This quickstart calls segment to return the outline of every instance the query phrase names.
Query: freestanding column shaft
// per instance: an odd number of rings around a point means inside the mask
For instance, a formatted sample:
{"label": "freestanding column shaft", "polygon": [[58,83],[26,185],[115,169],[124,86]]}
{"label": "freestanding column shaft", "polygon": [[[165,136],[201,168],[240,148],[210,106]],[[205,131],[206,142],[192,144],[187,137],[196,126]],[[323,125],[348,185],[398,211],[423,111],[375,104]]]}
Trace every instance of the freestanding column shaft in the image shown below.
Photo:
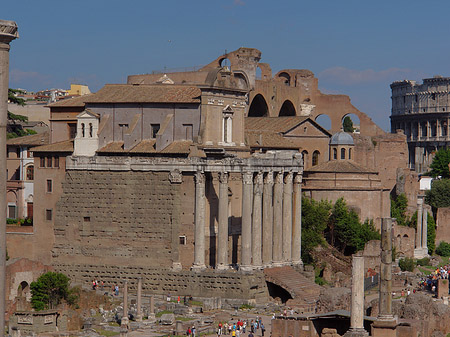
{"label": "freestanding column shaft", "polygon": [[272,240],[273,232],[273,172],[268,172],[265,179],[264,183],[263,192],[263,253],[262,257],[264,266],[267,267],[271,266],[272,262],[272,250],[273,244]]}
{"label": "freestanding column shaft", "polygon": [[422,248],[422,233],[423,207],[423,200],[421,196],[418,196],[417,201],[417,223],[416,228],[417,226],[416,233],[416,248]]}
{"label": "freestanding column shaft", "polygon": [[380,278],[380,287],[379,310],[379,314],[378,319],[385,320],[393,320],[392,309],[392,293],[391,289],[392,285],[392,218],[382,218],[381,235],[381,255]]}
{"label": "freestanding column shaft", "polygon": [[283,195],[283,172],[279,172],[276,177],[275,181],[274,190],[274,206],[273,235],[273,266],[280,266],[282,261],[282,223],[283,201],[282,199]]}
{"label": "freestanding column shaft", "polygon": [[262,253],[261,249],[262,237],[262,194],[263,174],[259,172],[255,178],[253,201],[253,211],[252,234],[252,264],[255,269],[261,268],[262,264]]}
{"label": "freestanding column shaft", "polygon": [[428,213],[426,209],[423,209],[422,226],[422,248],[424,252],[424,255],[427,255],[428,253],[427,240],[427,227]]}
{"label": "freestanding column shaft", "polygon": [[352,282],[351,305],[351,317],[350,328],[344,336],[344,337],[357,336],[368,336],[368,332],[364,328],[364,257],[354,255],[352,262]]}
{"label": "freestanding column shaft", "polygon": [[218,262],[217,269],[221,270],[228,269],[228,173],[224,172],[220,172],[219,177],[219,203],[218,226]]}
{"label": "freestanding column shaft", "polygon": [[123,314],[121,322],[121,326],[127,326],[129,322],[128,317],[128,282],[129,281],[125,280],[123,282]]}
{"label": "freestanding column shaft", "polygon": [[4,336],[5,318],[5,305],[6,297],[5,293],[6,289],[5,285],[6,263],[6,232],[7,204],[6,197],[7,191],[6,187],[7,177],[6,142],[7,114],[8,91],[9,85],[9,52],[10,48],[9,43],[19,36],[16,22],[10,21],[0,20],[0,187],[0,241],[0,336]]}
{"label": "freestanding column shaft", "polygon": [[194,270],[201,270],[206,268],[205,263],[205,207],[205,177],[203,172],[196,172],[195,177],[195,233],[194,256],[194,264],[192,268]]}
{"label": "freestanding column shaft", "polygon": [[292,187],[293,180],[293,176],[292,172],[288,172],[284,179],[283,200],[283,231],[282,235],[283,247],[283,261],[289,265],[291,261],[292,247],[292,196],[293,186]]}
{"label": "freestanding column shaft", "polygon": [[296,174],[294,180],[293,208],[293,218],[292,245],[292,261],[293,265],[299,266],[303,265],[301,258],[301,200],[302,196],[301,191],[302,174]]}
{"label": "freestanding column shaft", "polygon": [[241,270],[246,271],[251,270],[251,260],[252,224],[252,193],[253,173],[249,172],[245,172],[243,175],[243,187],[242,210],[242,239],[241,237],[242,245],[242,257]]}
{"label": "freestanding column shaft", "polygon": [[142,321],[142,308],[141,310],[142,302],[142,278],[140,277],[138,278],[137,293],[137,314],[136,321]]}

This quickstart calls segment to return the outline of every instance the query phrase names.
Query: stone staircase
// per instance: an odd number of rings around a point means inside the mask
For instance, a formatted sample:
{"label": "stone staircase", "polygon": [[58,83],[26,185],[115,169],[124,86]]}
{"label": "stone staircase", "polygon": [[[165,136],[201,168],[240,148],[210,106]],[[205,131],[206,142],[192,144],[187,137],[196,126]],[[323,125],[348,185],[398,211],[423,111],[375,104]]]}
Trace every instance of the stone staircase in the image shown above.
{"label": "stone staircase", "polygon": [[284,266],[282,267],[266,268],[264,271],[265,277],[267,282],[270,282],[279,286],[286,290],[291,295],[292,299],[288,301],[288,305],[293,307],[302,308],[304,312],[314,312],[316,303],[319,297],[322,287],[316,284],[290,266]]}

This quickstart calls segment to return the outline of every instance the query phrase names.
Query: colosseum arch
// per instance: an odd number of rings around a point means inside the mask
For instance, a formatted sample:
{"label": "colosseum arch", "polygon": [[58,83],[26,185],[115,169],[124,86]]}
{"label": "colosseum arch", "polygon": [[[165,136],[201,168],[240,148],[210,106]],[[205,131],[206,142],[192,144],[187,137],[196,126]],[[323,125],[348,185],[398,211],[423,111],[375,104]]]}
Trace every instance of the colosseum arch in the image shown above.
{"label": "colosseum arch", "polygon": [[296,116],[296,112],[295,108],[293,104],[290,100],[285,100],[281,108],[279,113],[279,117],[284,116]]}
{"label": "colosseum arch", "polygon": [[249,108],[248,117],[268,117],[269,115],[268,106],[265,99],[264,98],[261,94],[257,94],[253,99],[251,104]]}

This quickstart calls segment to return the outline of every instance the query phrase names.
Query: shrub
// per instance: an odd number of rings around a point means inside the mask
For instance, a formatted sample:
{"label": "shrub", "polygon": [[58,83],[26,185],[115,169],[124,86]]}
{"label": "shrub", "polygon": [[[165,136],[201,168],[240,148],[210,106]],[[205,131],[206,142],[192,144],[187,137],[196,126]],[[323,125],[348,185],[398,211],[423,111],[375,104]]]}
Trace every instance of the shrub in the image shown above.
{"label": "shrub", "polygon": [[410,258],[406,258],[404,259],[400,259],[399,262],[399,266],[402,271],[408,271],[412,272],[414,269],[416,265],[414,259]]}
{"label": "shrub", "polygon": [[425,257],[421,259],[418,259],[416,262],[418,266],[429,266],[430,264],[430,258],[426,257]]}
{"label": "shrub", "polygon": [[77,297],[73,291],[69,289],[70,279],[65,275],[61,273],[47,272],[39,277],[37,281],[31,283],[30,287],[32,295],[31,302],[32,307],[37,310],[52,309],[56,308],[63,300],[71,304],[75,304]]}
{"label": "shrub", "polygon": [[442,241],[441,241],[439,245],[436,249],[436,253],[441,256],[448,257],[450,256],[450,244],[446,242]]}

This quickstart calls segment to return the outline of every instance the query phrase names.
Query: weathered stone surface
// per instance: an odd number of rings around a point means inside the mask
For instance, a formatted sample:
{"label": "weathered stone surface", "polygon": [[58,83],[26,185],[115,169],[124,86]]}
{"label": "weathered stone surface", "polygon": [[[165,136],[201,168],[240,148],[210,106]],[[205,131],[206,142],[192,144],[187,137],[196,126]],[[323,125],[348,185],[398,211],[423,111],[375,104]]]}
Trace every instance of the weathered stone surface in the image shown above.
{"label": "weathered stone surface", "polygon": [[328,289],[323,289],[320,295],[319,299],[317,303],[317,313],[324,313],[333,311],[338,310],[346,310],[351,311],[351,290],[348,288],[330,288]]}
{"label": "weathered stone surface", "polygon": [[163,314],[160,319],[160,323],[163,325],[170,325],[174,324],[175,320],[175,318],[174,314]]}

